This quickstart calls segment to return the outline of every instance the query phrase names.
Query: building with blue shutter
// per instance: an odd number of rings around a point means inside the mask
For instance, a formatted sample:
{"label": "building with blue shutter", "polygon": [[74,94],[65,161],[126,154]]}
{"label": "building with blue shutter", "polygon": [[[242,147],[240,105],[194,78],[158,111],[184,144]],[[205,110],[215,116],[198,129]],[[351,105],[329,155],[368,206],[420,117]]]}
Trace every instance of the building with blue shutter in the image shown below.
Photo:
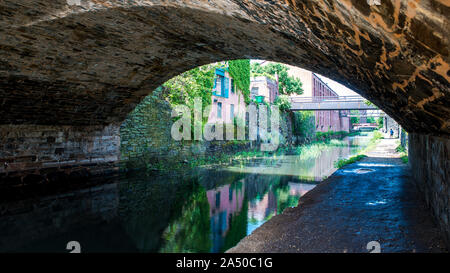
{"label": "building with blue shutter", "polygon": [[237,89],[236,85],[228,70],[227,64],[224,68],[220,68],[216,69],[215,73],[214,86],[212,92],[212,98],[211,109],[208,120],[208,123],[216,123],[221,122],[227,124],[233,122],[234,118],[240,115],[243,117],[245,112],[245,101],[241,91]]}

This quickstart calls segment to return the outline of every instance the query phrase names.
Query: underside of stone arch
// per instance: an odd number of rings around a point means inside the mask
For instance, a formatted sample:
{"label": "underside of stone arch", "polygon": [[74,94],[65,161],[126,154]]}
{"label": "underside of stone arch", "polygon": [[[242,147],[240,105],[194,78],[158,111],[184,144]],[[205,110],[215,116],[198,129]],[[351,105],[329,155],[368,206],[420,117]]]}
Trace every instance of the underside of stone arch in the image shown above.
{"label": "underside of stone arch", "polygon": [[204,1],[116,0],[105,1],[95,0],[2,0],[0,4],[0,136],[3,146],[0,156],[14,170],[34,169],[44,166],[52,167],[56,161],[80,164],[96,162],[111,163],[118,161],[117,149],[118,143],[117,126],[140,101],[162,83],[174,76],[196,66],[227,59],[254,58],[276,61],[306,68],[344,84],[371,101],[399,122],[411,135],[411,162],[424,191],[441,223],[448,223],[450,216],[448,208],[449,182],[450,91],[449,48],[450,27],[448,17],[450,10],[449,2],[444,0],[391,0],[373,1],[351,0],[287,0],[283,1],[231,0]]}

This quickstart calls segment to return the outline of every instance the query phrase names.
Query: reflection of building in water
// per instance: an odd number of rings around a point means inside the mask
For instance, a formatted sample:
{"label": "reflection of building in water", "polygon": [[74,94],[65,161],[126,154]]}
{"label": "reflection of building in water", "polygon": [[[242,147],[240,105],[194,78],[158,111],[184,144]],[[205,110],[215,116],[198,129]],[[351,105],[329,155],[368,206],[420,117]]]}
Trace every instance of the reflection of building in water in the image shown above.
{"label": "reflection of building in water", "polygon": [[340,146],[338,147],[333,147],[322,152],[321,156],[315,158],[314,170],[314,174],[315,180],[319,181],[323,179],[324,176],[329,176],[337,169],[333,166],[335,161],[341,158],[346,158],[350,156],[352,152],[351,148],[348,146]]}
{"label": "reflection of building in water", "polygon": [[347,158],[353,155],[357,154],[358,149],[359,148],[355,146],[365,147],[368,143],[371,137],[358,137],[349,137],[342,140],[348,142],[348,145],[342,146],[334,147],[330,149],[323,151],[321,155],[315,159],[314,170],[314,176],[316,180],[321,180],[324,176],[328,176],[332,174],[336,169],[334,166],[334,162],[338,160],[343,158]]}
{"label": "reflection of building in water", "polygon": [[289,194],[295,196],[302,196],[312,189],[317,185],[315,184],[313,184],[297,183],[290,182],[288,183],[289,187]]}
{"label": "reflection of building in water", "polygon": [[268,193],[263,196],[261,200],[256,199],[251,201],[249,205],[249,209],[248,216],[251,220],[252,219],[259,221],[263,221],[264,220],[271,215],[276,215],[277,211],[277,199],[275,195],[271,189]]}
{"label": "reflection of building in water", "polygon": [[245,193],[245,186],[244,188],[240,182],[235,184],[228,184],[212,190],[207,191],[207,198],[210,205],[210,216],[212,244],[212,252],[219,252],[224,244],[224,237],[232,225],[232,217],[236,215],[241,211]]}

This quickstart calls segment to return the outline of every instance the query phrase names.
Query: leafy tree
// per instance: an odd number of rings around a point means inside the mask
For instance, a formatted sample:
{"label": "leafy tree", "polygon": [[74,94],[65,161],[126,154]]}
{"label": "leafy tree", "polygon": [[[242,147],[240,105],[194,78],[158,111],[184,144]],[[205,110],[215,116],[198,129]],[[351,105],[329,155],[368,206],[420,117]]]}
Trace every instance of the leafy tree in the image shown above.
{"label": "leafy tree", "polygon": [[274,104],[278,106],[280,111],[289,111],[291,107],[291,104],[288,96],[284,95],[280,95],[275,99]]}
{"label": "leafy tree", "polygon": [[274,75],[278,75],[279,85],[279,90],[280,94],[290,95],[291,94],[302,94],[303,92],[302,86],[302,82],[297,78],[289,76],[288,72],[289,68],[285,65],[280,63],[270,63],[266,65],[262,66],[261,64],[257,63],[251,63],[251,77],[260,76],[265,76],[273,80],[277,77]]}
{"label": "leafy tree", "polygon": [[[236,87],[242,94],[246,103],[250,103],[250,92],[249,88],[250,84],[250,62],[247,58],[243,60],[236,60],[228,61],[228,65],[223,62],[215,63],[201,66],[187,71],[179,75],[174,77],[163,84],[164,92],[167,93],[167,97],[169,102],[174,105],[187,105],[191,110],[193,116],[194,100],[197,97],[201,97],[203,109],[211,104],[212,90],[214,86],[215,72],[216,68],[227,69],[233,78]],[[203,125],[207,122],[208,117],[203,117]]]}
{"label": "leafy tree", "polygon": [[[352,124],[359,123],[360,119],[359,117],[351,117],[350,119]],[[350,114],[355,115],[359,115],[359,111],[357,110],[352,110],[351,109]]]}
{"label": "leafy tree", "polygon": [[293,134],[297,136],[300,136],[305,138],[307,137],[311,137],[315,132],[315,125],[314,112],[312,111],[299,111],[293,113]]}
{"label": "leafy tree", "polygon": [[215,69],[221,65],[218,64],[209,64],[189,70],[171,79],[162,85],[167,88],[169,102],[173,104],[185,104],[193,110],[193,106],[195,97],[201,97],[203,106],[205,107],[211,104],[212,91],[214,84]]}
{"label": "leafy tree", "polygon": [[360,119],[359,117],[351,117],[351,122],[352,124],[359,123]]}
{"label": "leafy tree", "polygon": [[378,117],[377,121],[378,125],[378,128],[382,128],[384,124],[384,118],[382,117]]}
{"label": "leafy tree", "polygon": [[237,88],[243,94],[244,98],[247,103],[251,100],[249,98],[250,92],[249,88],[250,84],[250,62],[247,58],[243,60],[236,60],[228,61],[228,67],[222,62],[205,65],[187,71],[167,81],[162,85],[167,88],[169,102],[173,104],[184,104],[193,109],[194,97],[202,97],[203,108],[211,104],[212,90],[214,86],[215,70],[218,68],[227,69],[233,78]]}

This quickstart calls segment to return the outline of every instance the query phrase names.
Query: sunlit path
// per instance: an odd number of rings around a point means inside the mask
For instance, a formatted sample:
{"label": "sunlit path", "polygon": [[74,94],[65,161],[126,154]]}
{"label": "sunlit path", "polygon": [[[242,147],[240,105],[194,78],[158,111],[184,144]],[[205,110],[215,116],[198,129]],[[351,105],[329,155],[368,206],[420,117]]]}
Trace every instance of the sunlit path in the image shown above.
{"label": "sunlit path", "polygon": [[[445,251],[445,245],[437,235],[437,228],[420,199],[411,178],[409,167],[392,153],[393,140],[383,139],[369,155],[374,157],[369,157],[359,162],[347,166],[341,169],[299,200],[299,207],[287,210],[282,214],[273,218],[243,240],[228,252],[369,252],[366,248],[369,242],[375,241],[380,244],[381,252],[436,252]],[[389,157],[380,158],[379,154],[385,154]]]}

